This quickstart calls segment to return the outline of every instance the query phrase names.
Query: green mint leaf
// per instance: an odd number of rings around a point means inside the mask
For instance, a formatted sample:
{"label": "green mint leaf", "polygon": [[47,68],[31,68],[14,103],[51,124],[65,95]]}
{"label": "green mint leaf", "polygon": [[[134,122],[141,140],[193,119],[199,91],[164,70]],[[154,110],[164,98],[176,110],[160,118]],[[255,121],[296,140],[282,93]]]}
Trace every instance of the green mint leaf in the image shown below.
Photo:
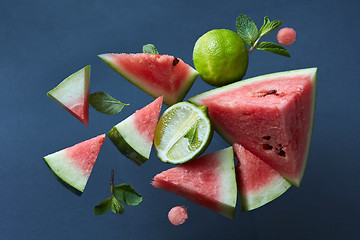
{"label": "green mint leaf", "polygon": [[262,42],[258,44],[257,48],[258,50],[262,50],[273,53],[284,56],[289,57],[290,57],[290,55],[288,51],[283,47],[274,43],[270,42]]}
{"label": "green mint leaf", "polygon": [[112,199],[110,198],[106,198],[108,199],[103,200],[100,204],[94,207],[94,213],[97,215],[101,215],[105,213],[109,210],[110,210],[112,203]]}
{"label": "green mint leaf", "polygon": [[252,46],[256,40],[258,38],[259,34],[257,27],[253,21],[248,17],[245,15],[240,14],[236,21],[236,28],[238,33],[247,45],[251,45]]}
{"label": "green mint leaf", "polygon": [[275,20],[270,22],[270,21],[267,16],[265,17],[264,18],[264,23],[260,30],[259,31],[260,36],[263,36],[270,33],[271,32],[281,26],[282,22],[283,21]]}
{"label": "green mint leaf", "polygon": [[267,29],[267,27],[270,22],[269,18],[266,16],[264,18],[264,22],[262,26],[259,31],[259,34],[262,35],[262,31],[263,32],[266,27]]}
{"label": "green mint leaf", "polygon": [[122,184],[114,186],[113,191],[113,193],[116,199],[123,202],[128,205],[135,206],[139,204],[142,200],[143,199],[141,195],[138,193],[136,191],[130,184]]}
{"label": "green mint leaf", "polygon": [[157,49],[156,48],[153,44],[147,44],[143,46],[143,53],[158,54],[159,54]]}
{"label": "green mint leaf", "polygon": [[125,106],[130,104],[126,104],[122,103],[108,94],[104,92],[96,92],[94,93],[89,95],[89,104],[95,109],[100,112],[105,114],[112,115],[119,113],[123,108]]}
{"label": "green mint leaf", "polygon": [[125,209],[125,208],[115,197],[111,197],[111,208],[112,212],[116,213],[123,214],[123,213]]}
{"label": "green mint leaf", "polygon": [[189,142],[190,145],[194,145],[198,140],[198,122],[196,122],[195,126],[192,127],[186,134],[185,136],[184,134],[184,138],[188,138]]}

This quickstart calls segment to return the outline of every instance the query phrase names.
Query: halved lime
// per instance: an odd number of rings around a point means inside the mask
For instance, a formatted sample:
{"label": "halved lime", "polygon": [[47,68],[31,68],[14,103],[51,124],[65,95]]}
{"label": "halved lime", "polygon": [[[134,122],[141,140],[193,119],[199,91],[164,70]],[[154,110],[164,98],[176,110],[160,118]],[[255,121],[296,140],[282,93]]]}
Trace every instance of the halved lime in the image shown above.
{"label": "halved lime", "polygon": [[160,118],[156,129],[154,141],[154,146],[157,152],[158,157],[164,162],[179,164],[189,161],[197,157],[204,152],[211,140],[213,131],[207,113],[207,107],[203,106],[197,107],[197,106],[187,102],[180,102],[170,107],[164,112]]}

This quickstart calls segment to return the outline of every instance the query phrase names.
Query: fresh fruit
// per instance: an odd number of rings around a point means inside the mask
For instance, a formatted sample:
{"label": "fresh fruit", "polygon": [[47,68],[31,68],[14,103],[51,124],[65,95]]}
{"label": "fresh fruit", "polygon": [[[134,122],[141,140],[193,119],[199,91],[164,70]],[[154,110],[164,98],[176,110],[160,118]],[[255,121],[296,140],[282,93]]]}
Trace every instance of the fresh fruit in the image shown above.
{"label": "fresh fruit", "polygon": [[168,214],[168,218],[171,223],[176,226],[179,225],[183,224],[188,218],[188,214],[185,208],[181,206],[176,206],[171,209]]}
{"label": "fresh fruit", "polygon": [[162,172],[156,175],[153,179],[152,185],[157,188],[171,192],[184,197],[195,203],[219,213],[232,219],[234,216],[237,194],[233,149],[230,147],[203,156],[199,158]]}
{"label": "fresh fruit", "polygon": [[209,116],[216,131],[231,144],[238,143],[267,163],[295,186],[299,186],[305,170],[311,139],[315,109],[317,68],[304,69],[277,73],[260,76],[245,80],[206,92],[189,99],[189,101],[199,105],[208,106]]}
{"label": "fresh fruit", "polygon": [[195,44],[193,52],[193,59],[196,70],[199,72],[201,78],[207,83],[213,86],[222,86],[242,79],[247,71],[248,61],[248,50],[242,38],[236,33],[227,29],[215,29],[206,33],[199,38]]}
{"label": "fresh fruit", "polygon": [[133,161],[137,164],[140,165],[147,161],[150,155],[152,146],[153,144],[154,136],[161,108],[163,97],[161,96],[156,99],[151,103],[136,112],[124,120],[119,123],[111,129],[107,135],[120,152]]}
{"label": "fresh fruit", "polygon": [[90,66],[87,66],[82,69],[76,72],[68,77],[64,80],[56,87],[47,93],[47,97],[48,96],[57,102],[70,113],[82,122],[87,126],[89,121],[89,105],[88,101],[90,82]]}
{"label": "fresh fruit", "polygon": [[238,163],[236,167],[236,172],[238,192],[240,196],[242,210],[249,211],[258,208],[280,196],[282,194],[292,185],[287,181],[277,172],[266,163],[239,144],[234,144],[233,146],[236,158],[238,159]]}
{"label": "fresh fruit", "polygon": [[59,182],[76,194],[80,196],[84,190],[100,150],[105,139],[105,134],[103,134],[88,140],[82,142],[75,145],[46,156],[43,158],[45,162],[52,171]]}
{"label": "fresh fruit", "polygon": [[295,42],[296,38],[296,33],[294,29],[290,28],[283,28],[279,30],[277,34],[277,39],[280,44],[285,46],[289,46]]}
{"label": "fresh fruit", "polygon": [[180,102],[170,107],[164,112],[160,118],[156,129],[154,141],[154,146],[157,152],[158,157],[164,162],[176,164],[180,164],[194,159],[204,152],[211,140],[213,132],[211,126],[210,121],[207,116],[207,107],[198,107],[193,104],[186,102]]}
{"label": "fresh fruit", "polygon": [[170,106],[171,105],[182,100],[189,90],[199,73],[190,66],[186,64],[179,58],[167,55],[162,55],[145,53],[131,54],[121,54],[103,54],[98,56],[115,71],[133,84],[141,89],[145,92],[154,97],[164,96],[164,103]]}

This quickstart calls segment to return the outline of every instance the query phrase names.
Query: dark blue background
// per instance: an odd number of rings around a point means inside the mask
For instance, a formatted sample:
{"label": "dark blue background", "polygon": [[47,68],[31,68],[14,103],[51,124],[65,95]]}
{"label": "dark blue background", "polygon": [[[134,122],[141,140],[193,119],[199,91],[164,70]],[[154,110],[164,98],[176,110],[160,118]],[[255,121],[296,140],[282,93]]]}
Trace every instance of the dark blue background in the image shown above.
{"label": "dark blue background", "polygon": [[[328,0],[314,1],[270,1],[266,0],[220,1],[205,0],[197,1],[109,1],[49,1],[1,0],[0,5],[0,130],[1,137],[0,152],[0,239],[214,239],[351,239],[360,238],[358,217],[360,212],[359,173],[360,102],[359,55],[359,14],[360,4],[359,0],[333,1]],[[235,31],[235,20],[239,14],[245,14],[252,18],[258,26],[262,25],[264,16],[284,21],[282,27],[293,27],[297,32],[297,42],[288,48],[292,56],[288,58],[256,50],[250,54],[250,63],[246,77],[287,70],[318,66],[318,88],[316,118],[308,165],[300,188],[293,187],[279,198],[267,205],[251,212],[241,212],[237,207],[235,219],[231,220],[194,204],[178,196],[153,188],[149,183],[154,175],[171,166],[160,162],[153,150],[150,161],[139,167],[121,155],[109,140],[105,141],[83,195],[78,197],[60,185],[42,161],[42,157],[46,155],[108,131],[114,125],[151,101],[150,97],[123,79],[102,62],[96,55],[109,52],[141,52],[143,44],[154,43],[161,54],[170,54],[180,58],[192,66],[192,50],[197,37],[214,28],[227,28]],[[91,92],[105,91],[122,101],[131,104],[118,115],[108,116],[90,109],[90,126],[86,127],[49,98],[45,94],[69,75],[88,64],[92,64],[91,77]],[[123,216],[110,213],[100,216],[94,216],[93,207],[109,195],[110,170],[115,168],[115,183],[131,183],[145,198],[138,207],[127,207]],[[172,226],[167,219],[167,212],[174,205],[187,205],[189,212],[189,218],[186,224],[176,227]],[[198,78],[186,98],[212,88]],[[207,153],[229,146],[216,133]],[[272,33],[263,39],[274,42],[276,33]]]}

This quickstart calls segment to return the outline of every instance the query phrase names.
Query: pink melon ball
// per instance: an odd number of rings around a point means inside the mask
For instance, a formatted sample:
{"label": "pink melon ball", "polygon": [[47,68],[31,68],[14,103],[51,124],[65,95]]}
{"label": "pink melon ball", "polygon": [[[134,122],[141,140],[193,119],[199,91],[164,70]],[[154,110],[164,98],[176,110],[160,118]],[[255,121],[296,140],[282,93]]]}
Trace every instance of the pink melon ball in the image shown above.
{"label": "pink melon ball", "polygon": [[180,206],[176,206],[171,209],[168,214],[169,221],[174,225],[179,225],[184,223],[188,218],[188,214],[185,208]]}
{"label": "pink melon ball", "polygon": [[294,43],[296,39],[296,33],[294,29],[285,27],[279,30],[277,34],[277,39],[280,44],[284,46],[288,46]]}

